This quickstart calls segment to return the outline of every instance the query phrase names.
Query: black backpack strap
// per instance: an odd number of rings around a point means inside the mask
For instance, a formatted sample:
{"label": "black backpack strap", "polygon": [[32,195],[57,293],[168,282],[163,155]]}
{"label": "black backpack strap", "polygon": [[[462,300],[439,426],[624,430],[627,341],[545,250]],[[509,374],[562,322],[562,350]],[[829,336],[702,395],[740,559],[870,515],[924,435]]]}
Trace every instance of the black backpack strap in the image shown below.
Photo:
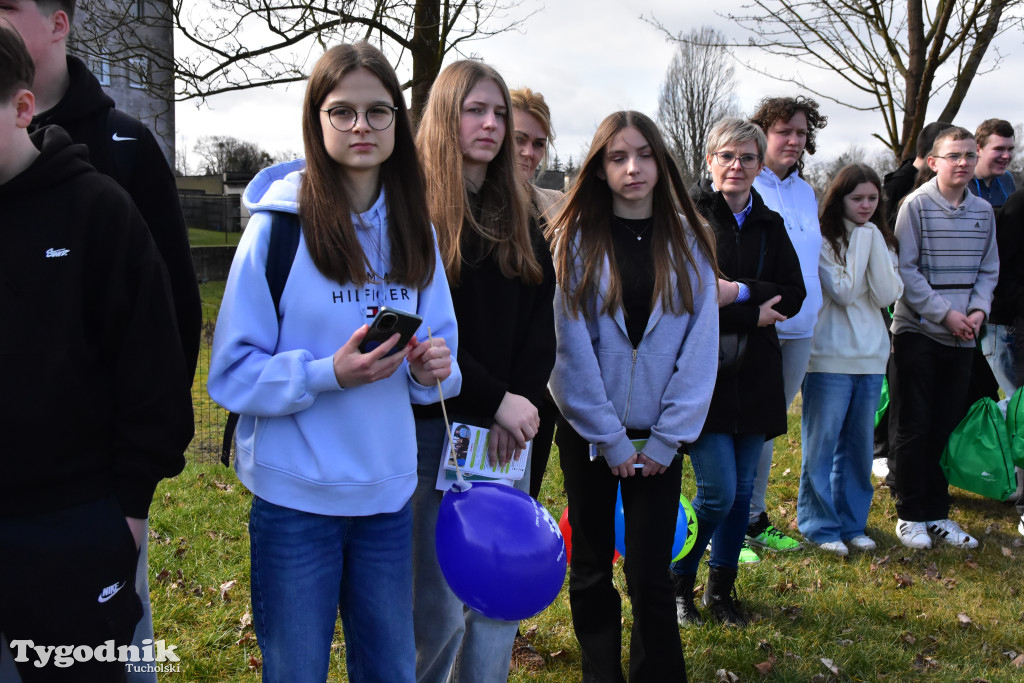
{"label": "black backpack strap", "polygon": [[[285,287],[298,246],[301,229],[297,214],[271,210],[271,232],[265,273],[271,295],[274,303],[275,311],[280,319],[279,306],[284,287]],[[229,467],[231,446],[239,418],[238,414],[232,412],[228,415],[222,442],[221,463]]]}

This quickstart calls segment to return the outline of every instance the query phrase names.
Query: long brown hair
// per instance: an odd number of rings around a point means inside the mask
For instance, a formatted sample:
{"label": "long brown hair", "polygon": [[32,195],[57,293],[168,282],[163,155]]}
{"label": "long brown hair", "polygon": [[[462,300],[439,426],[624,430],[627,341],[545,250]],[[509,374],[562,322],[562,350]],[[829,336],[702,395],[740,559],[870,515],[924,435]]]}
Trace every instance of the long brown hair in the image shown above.
{"label": "long brown hair", "polygon": [[830,246],[837,261],[846,263],[841,251],[849,246],[849,238],[843,221],[845,214],[844,199],[862,183],[869,183],[875,186],[879,197],[878,204],[870,219],[882,235],[887,245],[894,251],[898,249],[898,242],[888,223],[888,215],[881,182],[876,172],[867,165],[855,163],[843,167],[832,181],[825,195],[820,215],[820,227],[822,236]]}
{"label": "long brown hair", "polygon": [[[373,278],[387,276],[388,280],[414,286],[425,286],[432,278],[435,265],[432,233],[427,214],[425,186],[415,147],[408,111],[394,70],[380,51],[366,42],[334,46],[323,54],[314,67],[307,86],[303,107],[303,139],[306,157],[306,168],[299,192],[299,214],[305,239],[313,262],[325,276],[341,283],[351,282],[361,286]],[[365,69],[377,77],[391,96],[397,110],[393,125],[395,138],[394,151],[381,165],[380,178],[386,199],[390,248],[389,273],[376,273],[358,238],[351,216],[353,209],[350,193],[340,166],[329,156],[325,147],[320,112],[323,102],[344,76],[358,69]]]}
{"label": "long brown hair", "polygon": [[[514,140],[509,92],[503,79],[493,68],[477,60],[463,60],[451,64],[441,72],[433,85],[420,123],[416,141],[427,177],[429,216],[437,231],[438,244],[449,282],[459,284],[466,230],[472,231],[482,246],[481,259],[493,253],[504,277],[520,279],[527,284],[540,284],[544,275],[533,251],[529,233],[529,210],[527,187],[520,177],[514,161]],[[505,130],[498,154],[487,166],[485,181],[480,189],[482,206],[481,219],[477,222],[472,213],[463,172],[463,159],[460,139],[462,106],[469,92],[483,80],[492,80],[503,94],[507,113]]]}
{"label": "long brown hair", "polygon": [[[548,235],[555,253],[556,277],[566,297],[567,310],[574,316],[579,314],[584,299],[596,294],[605,260],[610,264],[608,293],[600,313],[612,314],[622,305],[622,284],[612,245],[612,229],[613,196],[607,181],[599,177],[608,144],[623,128],[632,127],[642,134],[651,148],[658,168],[658,180],[653,189],[652,251],[654,262],[654,285],[652,305],[660,300],[664,309],[676,313],[693,313],[693,287],[689,270],[695,258],[688,244],[690,233],[696,238],[698,248],[706,256],[717,276],[714,240],[687,193],[684,182],[655,123],[648,117],[636,111],[620,111],[606,117],[598,127],[587,156],[558,216],[549,224]],[[575,277],[576,263],[582,264],[582,273]],[[702,284],[698,273],[697,287]]]}

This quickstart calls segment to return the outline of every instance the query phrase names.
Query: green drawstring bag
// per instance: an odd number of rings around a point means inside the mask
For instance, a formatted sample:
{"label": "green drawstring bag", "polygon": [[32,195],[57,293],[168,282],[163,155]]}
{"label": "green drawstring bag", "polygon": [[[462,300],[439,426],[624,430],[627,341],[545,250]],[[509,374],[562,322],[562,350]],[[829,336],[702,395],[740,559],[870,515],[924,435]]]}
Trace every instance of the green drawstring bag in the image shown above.
{"label": "green drawstring bag", "polygon": [[1024,392],[1024,387],[1016,389],[1007,406],[1006,425],[1011,445],[1011,455],[1016,466],[1024,469]]}
{"label": "green drawstring bag", "polygon": [[1016,478],[1007,424],[996,402],[986,396],[974,403],[966,416],[953,432],[941,457],[940,464],[950,485],[1004,502],[1016,489]]}
{"label": "green drawstring bag", "polygon": [[877,428],[889,407],[890,402],[889,387],[887,380],[887,377],[883,376],[880,398],[878,406],[876,410],[874,422],[874,427]]}

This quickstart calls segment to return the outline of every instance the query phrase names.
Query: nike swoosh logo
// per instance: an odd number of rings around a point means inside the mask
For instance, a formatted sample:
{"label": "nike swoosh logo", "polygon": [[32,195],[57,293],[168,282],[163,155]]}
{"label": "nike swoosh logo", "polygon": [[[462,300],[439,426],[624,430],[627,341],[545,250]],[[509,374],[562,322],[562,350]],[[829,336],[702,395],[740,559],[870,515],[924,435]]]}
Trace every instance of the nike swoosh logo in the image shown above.
{"label": "nike swoosh logo", "polygon": [[122,137],[115,133],[111,136],[113,141],[136,141],[138,138],[130,137]]}
{"label": "nike swoosh logo", "polygon": [[98,598],[98,603],[105,603],[111,599],[124,587],[125,583],[123,582],[119,582],[107,587],[103,590]]}

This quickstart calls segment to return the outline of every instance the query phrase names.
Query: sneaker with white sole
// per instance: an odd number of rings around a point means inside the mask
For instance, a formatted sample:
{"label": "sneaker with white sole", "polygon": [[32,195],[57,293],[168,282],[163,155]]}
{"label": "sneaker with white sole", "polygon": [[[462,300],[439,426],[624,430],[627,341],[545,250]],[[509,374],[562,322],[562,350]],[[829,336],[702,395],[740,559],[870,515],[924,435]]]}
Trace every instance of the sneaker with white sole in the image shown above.
{"label": "sneaker with white sole", "polygon": [[745,563],[756,563],[760,561],[760,557],[750,548],[745,540],[741,547],[738,559],[738,563],[742,564]]}
{"label": "sneaker with white sole", "polygon": [[1020,522],[1018,526],[1018,532],[1022,535],[1024,535],[1024,515],[1022,515],[1021,518]]}
{"label": "sneaker with white sole", "polygon": [[907,547],[917,549],[927,549],[932,547],[932,542],[925,522],[915,521],[906,521],[898,519],[896,525],[896,534],[901,543]]}
{"label": "sneaker with white sole", "polygon": [[847,546],[843,541],[839,540],[840,541],[834,541],[818,544],[818,548],[823,551],[829,552],[841,557],[845,557],[849,555],[849,550]]}
{"label": "sneaker with white sole", "polygon": [[746,542],[750,545],[778,551],[800,550],[802,547],[800,542],[788,536],[772,525],[766,513],[762,513],[754,523],[749,525],[746,534]]}
{"label": "sneaker with white sole", "polygon": [[949,519],[944,519],[932,521],[927,523],[927,531],[930,536],[937,540],[941,540],[948,544],[958,547],[970,549],[978,547],[978,540],[968,534],[955,522]]}
{"label": "sneaker with white sole", "polygon": [[877,478],[885,480],[889,472],[888,462],[888,458],[874,458],[872,466],[872,474]]}
{"label": "sneaker with white sole", "polygon": [[849,548],[861,551],[872,551],[876,549],[876,544],[872,539],[863,534],[847,540],[846,543]]}

